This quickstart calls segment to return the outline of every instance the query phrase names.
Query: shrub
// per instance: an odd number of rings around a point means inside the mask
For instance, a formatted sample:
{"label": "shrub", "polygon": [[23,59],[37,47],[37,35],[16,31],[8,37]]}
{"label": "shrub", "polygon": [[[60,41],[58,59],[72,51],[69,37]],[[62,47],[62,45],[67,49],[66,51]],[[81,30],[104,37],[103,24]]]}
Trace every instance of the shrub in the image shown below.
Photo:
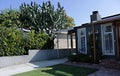
{"label": "shrub", "polygon": [[68,58],[69,61],[76,61],[76,55],[69,55]]}
{"label": "shrub", "polygon": [[15,28],[0,27],[0,56],[9,56],[20,55],[24,55],[28,54],[28,50],[31,49],[46,49],[48,47],[48,43],[47,45],[49,38],[49,36],[45,34],[40,32],[40,31],[36,33],[34,32],[36,31],[32,31],[28,33],[27,34],[20,30],[18,30]]}
{"label": "shrub", "polygon": [[45,45],[48,45],[46,44],[49,37],[47,37],[49,36],[40,32],[40,31],[36,33],[35,32],[33,29],[32,31],[28,33],[28,45],[29,49],[45,49]]}
{"label": "shrub", "polygon": [[0,56],[6,56],[21,55],[26,54],[26,52],[24,48],[24,46],[26,42],[25,41],[25,37],[24,39],[23,34],[20,30],[16,30],[15,28],[12,28],[0,27]]}
{"label": "shrub", "polygon": [[91,64],[91,59],[92,59],[89,55],[83,54],[79,53],[81,54],[73,55],[69,55],[68,58],[69,62],[70,61],[83,62],[90,62]]}
{"label": "shrub", "polygon": [[[69,55],[68,58],[69,61],[82,62],[94,63],[94,57],[92,55],[80,54],[82,53],[75,55]],[[96,62],[97,63],[99,63],[99,61],[101,58],[101,56],[97,55],[96,59],[97,57]]]}

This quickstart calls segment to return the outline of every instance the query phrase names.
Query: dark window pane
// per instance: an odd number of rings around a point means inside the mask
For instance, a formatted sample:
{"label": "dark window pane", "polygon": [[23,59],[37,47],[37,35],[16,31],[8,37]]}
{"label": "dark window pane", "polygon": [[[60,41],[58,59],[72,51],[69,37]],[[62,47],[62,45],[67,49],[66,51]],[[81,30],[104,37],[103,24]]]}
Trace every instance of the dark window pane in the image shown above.
{"label": "dark window pane", "polygon": [[112,30],[112,26],[106,26],[105,28],[105,32],[111,32]]}

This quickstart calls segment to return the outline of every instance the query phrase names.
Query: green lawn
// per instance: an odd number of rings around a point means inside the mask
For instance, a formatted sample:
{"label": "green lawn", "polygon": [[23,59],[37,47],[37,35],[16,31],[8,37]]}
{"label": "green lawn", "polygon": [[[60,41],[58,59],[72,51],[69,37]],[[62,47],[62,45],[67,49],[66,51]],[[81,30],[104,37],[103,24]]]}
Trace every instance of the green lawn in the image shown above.
{"label": "green lawn", "polygon": [[98,71],[96,69],[92,69],[88,68],[78,67],[69,65],[65,65],[61,64],[60,65],[56,65],[48,67],[42,68],[36,70],[23,73],[15,75],[12,76],[87,76],[87,75],[96,71]]}

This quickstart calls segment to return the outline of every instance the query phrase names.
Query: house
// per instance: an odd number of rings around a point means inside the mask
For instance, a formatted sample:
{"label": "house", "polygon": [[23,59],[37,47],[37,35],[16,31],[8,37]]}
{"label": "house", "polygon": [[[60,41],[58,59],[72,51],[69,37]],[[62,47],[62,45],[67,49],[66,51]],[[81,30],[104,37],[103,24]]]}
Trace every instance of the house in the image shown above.
{"label": "house", "polygon": [[[54,49],[70,49],[70,43],[71,45],[70,36],[68,35],[67,34],[68,29],[64,29],[59,31],[54,32],[56,36],[56,38],[54,40]],[[75,40],[75,36],[74,35],[72,41],[73,39],[73,43],[71,44],[74,44],[73,48],[75,49],[75,42],[76,44]]]}
{"label": "house", "polygon": [[90,23],[86,23],[81,25],[81,26],[74,27],[72,30],[68,30],[68,35],[70,35],[72,37],[73,34],[75,34],[76,44],[76,53],[90,54],[92,52],[94,55],[94,60],[96,59],[97,55],[101,55],[109,58],[111,57],[112,58],[120,59],[120,14],[118,14],[102,18],[101,19],[100,15],[98,11],[93,11],[92,15],[90,15]]}

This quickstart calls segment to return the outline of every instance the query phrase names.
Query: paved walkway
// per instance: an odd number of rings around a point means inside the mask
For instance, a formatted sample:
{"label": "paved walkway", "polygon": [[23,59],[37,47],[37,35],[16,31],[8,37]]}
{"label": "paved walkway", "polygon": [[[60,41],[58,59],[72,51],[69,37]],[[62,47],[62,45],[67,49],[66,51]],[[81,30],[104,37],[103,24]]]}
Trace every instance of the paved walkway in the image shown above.
{"label": "paved walkway", "polygon": [[4,68],[1,68],[0,71],[0,76],[9,76],[20,73],[29,71],[34,70],[38,68],[49,66],[50,66],[63,63],[67,61],[67,59],[65,58],[63,59],[50,60],[44,61],[36,62],[23,64],[19,65],[12,66]]}
{"label": "paved walkway", "polygon": [[[10,76],[16,74],[25,72],[37,69],[38,68],[49,66],[50,66],[63,63],[64,64],[77,66],[86,67],[92,68],[99,69],[98,71],[87,76],[120,76],[120,70],[112,69],[105,68],[100,66],[100,65],[95,64],[83,63],[75,63],[66,62],[67,60],[66,58],[62,59],[51,60],[36,62],[23,64],[19,65],[12,66],[4,68],[1,68],[0,71],[0,76]],[[66,63],[64,63],[65,61]]]}
{"label": "paved walkway", "polygon": [[77,66],[86,67],[96,69],[100,69],[98,71],[87,76],[120,76],[120,70],[114,69],[105,68],[97,64],[85,63],[78,63],[72,62],[74,63],[68,62],[64,63],[64,64]]}
{"label": "paved walkway", "polygon": [[112,69],[104,68],[100,68],[102,69],[98,69],[100,70],[92,74],[88,75],[89,76],[120,76],[120,70]]}

